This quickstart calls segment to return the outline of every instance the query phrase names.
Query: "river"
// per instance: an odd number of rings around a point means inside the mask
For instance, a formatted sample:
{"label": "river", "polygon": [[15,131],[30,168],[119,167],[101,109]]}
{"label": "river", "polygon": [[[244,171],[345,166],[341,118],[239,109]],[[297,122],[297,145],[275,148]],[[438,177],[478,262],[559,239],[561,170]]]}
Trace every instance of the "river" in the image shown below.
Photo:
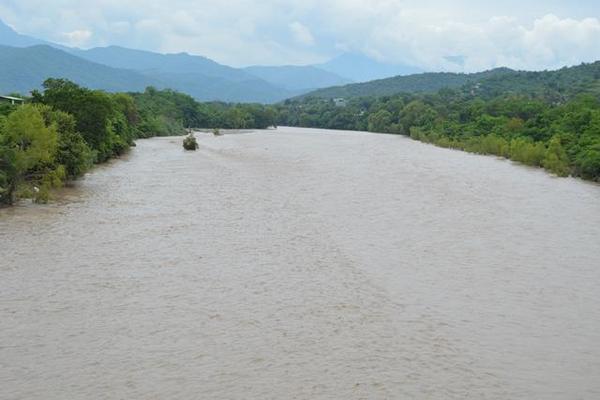
{"label": "river", "polygon": [[0,399],[600,399],[600,186],[575,179],[562,179],[504,160],[438,148],[394,135],[283,128],[217,137],[198,133],[199,151],[183,152],[180,138],[142,139],[127,157],[97,168],[49,205],[22,205],[0,211]]}

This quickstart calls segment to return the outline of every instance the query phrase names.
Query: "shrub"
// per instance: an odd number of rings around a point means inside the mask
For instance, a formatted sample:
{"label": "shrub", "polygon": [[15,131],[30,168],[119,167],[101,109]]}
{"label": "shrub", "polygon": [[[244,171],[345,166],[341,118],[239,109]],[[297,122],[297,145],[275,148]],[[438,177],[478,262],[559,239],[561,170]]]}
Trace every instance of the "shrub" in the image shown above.
{"label": "shrub", "polygon": [[543,167],[559,176],[564,177],[568,176],[570,172],[569,161],[568,157],[564,149],[561,144],[560,138],[558,136],[554,136],[550,141],[546,153],[544,160],[542,162]]}
{"label": "shrub", "polygon": [[189,135],[184,138],[183,142],[183,146],[185,150],[193,151],[197,150],[199,146],[195,137],[192,132]]}

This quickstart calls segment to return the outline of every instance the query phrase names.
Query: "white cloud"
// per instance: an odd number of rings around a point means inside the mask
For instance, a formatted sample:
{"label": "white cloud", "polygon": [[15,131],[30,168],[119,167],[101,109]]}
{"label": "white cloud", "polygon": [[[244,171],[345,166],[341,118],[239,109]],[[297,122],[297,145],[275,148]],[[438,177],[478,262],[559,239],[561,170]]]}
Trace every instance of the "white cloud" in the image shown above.
{"label": "white cloud", "polygon": [[92,36],[92,32],[88,30],[82,29],[84,30],[76,30],[69,32],[62,33],[62,37],[66,40],[65,44],[72,46],[78,47],[83,46],[89,41]]}
{"label": "white cloud", "polygon": [[596,18],[588,18],[579,21],[572,19],[561,19],[553,15],[548,15],[535,21],[532,29],[523,31],[522,42],[523,47],[528,50],[530,56],[535,60],[538,67],[545,65],[557,66],[566,62],[571,64],[583,61],[592,61],[600,59],[600,21]]}
{"label": "white cloud", "polygon": [[293,21],[289,26],[294,38],[297,43],[305,46],[309,46],[314,45],[315,41],[313,36],[309,28],[299,22]]}
{"label": "white cloud", "polygon": [[[473,0],[231,0],[222,3],[209,0],[91,0],[84,2],[73,0],[1,0],[0,16],[22,33],[79,46],[92,46],[112,44],[165,52],[186,52],[203,55],[231,65],[307,63],[322,61],[343,51],[359,51],[381,60],[413,64],[429,70],[479,70],[503,65],[524,69],[554,68],[564,65],[600,59],[600,4],[596,1],[564,2],[556,0],[505,0],[491,4]],[[464,63],[453,62],[458,55]]]}

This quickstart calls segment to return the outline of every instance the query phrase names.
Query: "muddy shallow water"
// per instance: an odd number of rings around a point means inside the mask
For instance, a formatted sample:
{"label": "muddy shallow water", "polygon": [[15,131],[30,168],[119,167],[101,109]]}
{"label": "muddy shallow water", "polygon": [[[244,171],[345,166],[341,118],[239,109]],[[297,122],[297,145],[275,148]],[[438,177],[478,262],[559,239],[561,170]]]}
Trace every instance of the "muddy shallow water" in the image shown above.
{"label": "muddy shallow water", "polygon": [[218,137],[198,133],[199,152],[183,152],[180,138],[141,139],[128,157],[98,168],[48,206],[24,205],[0,211],[0,398],[5,399],[553,399],[600,399],[600,186],[573,179],[561,179],[502,160],[433,147],[392,135],[280,128],[276,130]]}

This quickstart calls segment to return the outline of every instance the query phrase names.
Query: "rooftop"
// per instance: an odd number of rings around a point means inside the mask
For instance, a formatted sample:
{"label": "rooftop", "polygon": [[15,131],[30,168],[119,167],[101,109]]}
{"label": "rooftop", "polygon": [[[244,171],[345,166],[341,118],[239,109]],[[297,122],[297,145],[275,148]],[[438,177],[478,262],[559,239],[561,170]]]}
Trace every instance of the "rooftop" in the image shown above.
{"label": "rooftop", "polygon": [[15,97],[7,96],[0,95],[0,98],[9,100],[18,101],[24,101],[24,99]]}

